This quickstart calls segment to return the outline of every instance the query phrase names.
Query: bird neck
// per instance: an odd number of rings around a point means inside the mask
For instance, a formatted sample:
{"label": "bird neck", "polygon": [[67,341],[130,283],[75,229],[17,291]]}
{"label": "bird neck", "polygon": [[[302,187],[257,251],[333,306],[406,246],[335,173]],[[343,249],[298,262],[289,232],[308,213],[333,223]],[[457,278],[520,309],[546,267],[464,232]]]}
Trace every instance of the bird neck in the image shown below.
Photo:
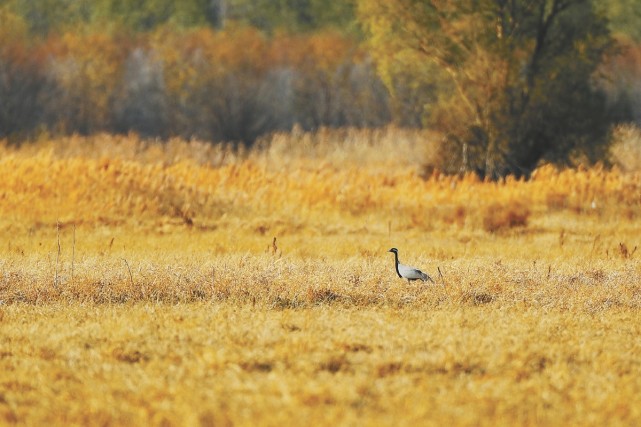
{"label": "bird neck", "polygon": [[402,278],[402,274],[401,276],[398,266],[399,264],[398,255],[395,251],[394,253],[395,261],[395,269],[399,278]]}

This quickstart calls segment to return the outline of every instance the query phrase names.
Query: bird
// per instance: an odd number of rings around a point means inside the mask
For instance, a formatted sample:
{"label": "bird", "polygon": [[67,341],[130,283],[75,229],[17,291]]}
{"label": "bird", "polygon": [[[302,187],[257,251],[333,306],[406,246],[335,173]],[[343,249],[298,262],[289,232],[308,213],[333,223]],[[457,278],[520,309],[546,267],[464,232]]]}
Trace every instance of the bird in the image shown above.
{"label": "bird", "polygon": [[399,278],[403,278],[407,279],[409,283],[414,280],[421,280],[424,282],[429,280],[430,282],[434,283],[433,279],[427,274],[422,272],[422,271],[413,267],[404,265],[399,262],[398,257],[398,248],[391,248],[388,252],[394,253],[395,259],[395,268]]}

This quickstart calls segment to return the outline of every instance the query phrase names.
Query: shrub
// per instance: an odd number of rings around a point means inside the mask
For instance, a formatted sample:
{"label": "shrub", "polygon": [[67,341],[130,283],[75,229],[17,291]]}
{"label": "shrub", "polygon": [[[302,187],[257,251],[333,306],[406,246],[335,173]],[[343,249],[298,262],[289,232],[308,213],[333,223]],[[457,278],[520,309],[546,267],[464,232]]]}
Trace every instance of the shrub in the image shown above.
{"label": "shrub", "polygon": [[618,166],[623,170],[628,172],[641,171],[641,129],[633,124],[622,124],[614,128],[612,132],[612,144],[610,152],[611,160],[614,164]]}
{"label": "shrub", "polygon": [[531,213],[529,208],[524,204],[520,202],[511,202],[507,203],[495,202],[490,204],[484,208],[483,217],[483,228],[487,231],[492,233],[517,227],[527,227],[528,219]]}

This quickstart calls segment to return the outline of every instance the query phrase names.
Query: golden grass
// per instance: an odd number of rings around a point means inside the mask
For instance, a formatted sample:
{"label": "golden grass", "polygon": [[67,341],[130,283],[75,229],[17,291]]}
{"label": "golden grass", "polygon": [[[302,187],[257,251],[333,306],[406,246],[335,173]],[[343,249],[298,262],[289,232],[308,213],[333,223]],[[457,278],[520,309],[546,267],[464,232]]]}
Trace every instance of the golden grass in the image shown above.
{"label": "golden grass", "polygon": [[252,425],[331,424],[388,425],[504,425],[633,424],[641,417],[638,369],[640,327],[635,313],[617,309],[596,315],[580,311],[572,316],[538,307],[509,312],[494,305],[471,308],[371,308],[319,306],[303,310],[269,310],[223,304],[160,305],[147,303],[132,305],[71,306],[56,304],[41,306],[12,305],[3,310],[2,390],[4,422],[19,421],[24,424],[141,425]]}
{"label": "golden grass", "polygon": [[[329,425],[635,425],[641,421],[641,320],[641,266],[638,260],[641,175],[601,169],[559,171],[543,166],[530,181],[481,182],[474,177],[421,176],[421,161],[429,156],[433,134],[387,128],[379,131],[344,130],[275,135],[247,153],[181,140],[158,144],[127,137],[100,136],[43,141],[25,147],[0,147],[0,280],[0,424],[105,425]],[[436,285],[410,284],[395,277],[388,248],[398,246],[402,261],[425,268],[436,280]]]}

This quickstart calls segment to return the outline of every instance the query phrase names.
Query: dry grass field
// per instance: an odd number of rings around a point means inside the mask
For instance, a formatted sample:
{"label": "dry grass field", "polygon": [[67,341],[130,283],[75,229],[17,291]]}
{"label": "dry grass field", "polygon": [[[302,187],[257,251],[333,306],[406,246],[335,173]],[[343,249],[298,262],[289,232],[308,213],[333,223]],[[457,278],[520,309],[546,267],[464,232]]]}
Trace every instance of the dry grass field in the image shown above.
{"label": "dry grass field", "polygon": [[[457,178],[425,173],[421,166],[430,156],[434,135],[390,128],[376,131],[338,130],[274,135],[247,153],[196,142],[171,141],[164,144],[105,135],[39,141],[22,147],[0,147],[0,425],[489,425],[641,425],[641,242],[641,175],[630,167],[624,172],[600,168],[559,171],[545,165],[529,181],[481,182],[472,175]],[[392,246],[399,248],[401,261],[424,268],[437,283],[408,283],[395,276],[392,255],[386,252]]]}

